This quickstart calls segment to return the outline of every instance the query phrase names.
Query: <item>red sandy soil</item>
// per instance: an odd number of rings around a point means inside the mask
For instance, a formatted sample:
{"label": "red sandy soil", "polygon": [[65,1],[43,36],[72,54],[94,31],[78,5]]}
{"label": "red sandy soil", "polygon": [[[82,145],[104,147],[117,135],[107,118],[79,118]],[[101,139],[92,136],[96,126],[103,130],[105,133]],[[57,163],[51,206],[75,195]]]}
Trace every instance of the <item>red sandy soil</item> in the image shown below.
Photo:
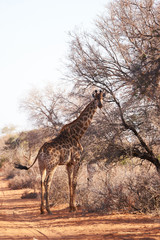
{"label": "red sandy soil", "polygon": [[14,239],[25,240],[57,240],[61,239],[76,240],[98,240],[102,239],[117,240],[126,239],[130,240],[134,239],[147,240],[156,240],[160,239],[160,217],[140,214],[116,214],[110,215],[104,214],[86,213],[79,211],[76,213],[70,213],[65,206],[52,207],[53,215],[50,215],[45,214],[40,216],[39,208],[40,200],[30,199],[20,199],[25,190],[10,190],[8,187],[8,181],[4,180],[3,177],[0,177],[0,240],[10,240]]}

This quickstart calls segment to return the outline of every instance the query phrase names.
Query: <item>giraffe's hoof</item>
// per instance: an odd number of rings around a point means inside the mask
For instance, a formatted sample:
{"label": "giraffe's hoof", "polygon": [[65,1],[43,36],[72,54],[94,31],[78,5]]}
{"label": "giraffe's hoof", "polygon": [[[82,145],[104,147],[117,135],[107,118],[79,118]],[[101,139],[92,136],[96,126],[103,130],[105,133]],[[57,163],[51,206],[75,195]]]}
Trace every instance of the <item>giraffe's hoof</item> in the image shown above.
{"label": "giraffe's hoof", "polygon": [[54,214],[50,211],[46,211],[48,212],[48,215],[52,215]]}
{"label": "giraffe's hoof", "polygon": [[77,207],[76,206],[72,206],[71,208],[70,206],[70,212],[74,212],[77,211]]}
{"label": "giraffe's hoof", "polygon": [[44,207],[42,205],[40,209],[42,215],[43,214],[45,213]]}
{"label": "giraffe's hoof", "polygon": [[45,213],[44,209],[42,209],[40,210],[41,214],[44,214]]}

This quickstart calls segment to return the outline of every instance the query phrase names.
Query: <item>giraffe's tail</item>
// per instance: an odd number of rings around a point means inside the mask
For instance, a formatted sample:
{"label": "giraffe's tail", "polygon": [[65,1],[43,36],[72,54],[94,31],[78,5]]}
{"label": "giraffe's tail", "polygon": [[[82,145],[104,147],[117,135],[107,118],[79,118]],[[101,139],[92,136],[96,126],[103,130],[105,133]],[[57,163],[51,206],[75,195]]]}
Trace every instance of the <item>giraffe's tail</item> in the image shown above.
{"label": "giraffe's tail", "polygon": [[31,166],[28,167],[20,164],[15,163],[14,166],[16,168],[22,170],[28,170],[34,165],[38,158],[38,154],[34,161],[31,165]]}
{"label": "giraffe's tail", "polygon": [[23,170],[27,170],[30,169],[26,166],[19,164],[15,163],[14,166],[15,168]]}

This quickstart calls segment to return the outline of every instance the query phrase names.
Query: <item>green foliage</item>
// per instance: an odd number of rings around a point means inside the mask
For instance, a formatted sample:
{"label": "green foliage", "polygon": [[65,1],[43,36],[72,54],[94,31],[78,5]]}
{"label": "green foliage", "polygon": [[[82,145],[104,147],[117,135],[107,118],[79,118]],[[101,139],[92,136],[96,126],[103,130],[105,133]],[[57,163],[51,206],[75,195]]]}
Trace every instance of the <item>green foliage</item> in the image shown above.
{"label": "green foliage", "polygon": [[127,157],[120,157],[120,161],[119,161],[121,165],[125,165],[124,166],[131,163],[131,158]]}
{"label": "green foliage", "polygon": [[8,160],[8,158],[4,156],[3,156],[1,156],[0,159],[0,168],[4,165],[2,164]]}

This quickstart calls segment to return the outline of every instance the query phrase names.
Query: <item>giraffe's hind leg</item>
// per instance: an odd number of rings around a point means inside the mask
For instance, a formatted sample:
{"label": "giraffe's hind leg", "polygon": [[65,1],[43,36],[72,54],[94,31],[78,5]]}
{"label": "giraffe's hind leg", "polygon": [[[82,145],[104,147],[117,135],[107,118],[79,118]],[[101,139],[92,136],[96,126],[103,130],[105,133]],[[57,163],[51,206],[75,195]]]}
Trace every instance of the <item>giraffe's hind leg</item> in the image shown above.
{"label": "giraffe's hind leg", "polygon": [[45,185],[46,199],[46,209],[49,214],[53,214],[52,213],[50,209],[49,200],[49,193],[52,180],[54,172],[55,172],[56,168],[53,168],[55,169],[51,169],[53,170],[49,172],[46,177],[45,181]]}
{"label": "giraffe's hind leg", "polygon": [[46,177],[46,170],[44,169],[41,174],[41,209],[40,207],[41,214],[44,214],[44,202],[45,188],[44,182]]}
{"label": "giraffe's hind leg", "polygon": [[74,168],[73,164],[69,164],[71,163],[67,164],[67,169],[69,184],[69,191],[70,201],[69,205],[70,207],[70,211],[72,211],[76,210],[73,202],[73,168]]}
{"label": "giraffe's hind leg", "polygon": [[72,156],[72,162],[75,164],[68,164],[67,167],[68,177],[69,181],[70,197],[70,211],[76,211],[77,209],[76,204],[75,197],[77,182],[78,173],[80,165],[80,151],[76,151]]}

